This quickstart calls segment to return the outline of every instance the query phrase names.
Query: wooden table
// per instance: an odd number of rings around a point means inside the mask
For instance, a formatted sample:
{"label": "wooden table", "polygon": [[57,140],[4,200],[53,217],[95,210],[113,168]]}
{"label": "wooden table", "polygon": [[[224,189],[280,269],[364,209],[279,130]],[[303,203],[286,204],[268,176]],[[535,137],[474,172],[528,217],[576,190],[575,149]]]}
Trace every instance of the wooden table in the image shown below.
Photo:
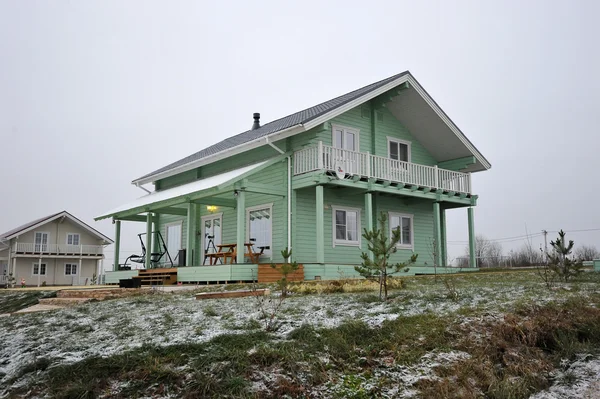
{"label": "wooden table", "polygon": [[[217,260],[222,258],[224,263],[234,264],[234,260],[237,256],[237,243],[228,243],[224,244],[220,244],[216,245],[217,252],[210,254],[205,255],[210,259],[210,265],[216,264]],[[262,253],[262,251],[259,253],[253,251],[253,243],[244,243],[245,251],[244,256],[251,259],[252,263],[256,263],[259,257]]]}

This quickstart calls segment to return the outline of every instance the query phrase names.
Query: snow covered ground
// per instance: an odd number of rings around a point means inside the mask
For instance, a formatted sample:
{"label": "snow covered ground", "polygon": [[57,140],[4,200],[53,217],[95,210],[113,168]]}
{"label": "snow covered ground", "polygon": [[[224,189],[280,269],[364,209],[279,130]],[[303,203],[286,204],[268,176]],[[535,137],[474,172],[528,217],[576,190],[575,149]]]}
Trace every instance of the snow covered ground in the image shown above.
{"label": "snow covered ground", "polygon": [[[58,363],[72,363],[91,356],[108,356],[147,344],[162,345],[207,341],[220,334],[242,332],[261,327],[260,313],[256,298],[211,299],[199,301],[193,298],[192,292],[174,293],[155,292],[151,295],[88,303],[51,312],[17,315],[0,319],[0,335],[4,338],[0,343],[0,387],[4,385],[26,365],[44,357]],[[504,279],[495,275],[493,284],[488,282],[485,275],[466,278],[455,277],[458,300],[450,300],[448,289],[430,279],[409,279],[406,289],[397,292],[392,300],[384,304],[373,300],[373,293],[314,295],[293,295],[283,303],[278,316],[280,328],[274,333],[283,338],[292,330],[305,324],[321,327],[333,327],[348,319],[361,320],[372,326],[380,325],[385,320],[431,312],[440,315],[451,314],[465,308],[476,308],[478,312],[492,318],[501,318],[505,311],[514,307],[516,303],[533,298],[539,303],[567,298],[574,294],[600,291],[597,282],[581,283],[550,292],[529,276],[521,281],[513,276]],[[587,398],[599,388],[600,359],[587,356],[556,375],[557,385],[547,392],[536,395],[535,399],[576,397]],[[424,366],[401,370],[395,376],[408,383],[431,373],[432,365],[444,358],[447,362],[465,355],[460,353],[432,354],[430,358],[423,359]],[[565,388],[565,381],[576,381],[576,385]],[[575,389],[583,396],[574,396],[570,389]],[[566,372],[575,378],[564,378]]]}

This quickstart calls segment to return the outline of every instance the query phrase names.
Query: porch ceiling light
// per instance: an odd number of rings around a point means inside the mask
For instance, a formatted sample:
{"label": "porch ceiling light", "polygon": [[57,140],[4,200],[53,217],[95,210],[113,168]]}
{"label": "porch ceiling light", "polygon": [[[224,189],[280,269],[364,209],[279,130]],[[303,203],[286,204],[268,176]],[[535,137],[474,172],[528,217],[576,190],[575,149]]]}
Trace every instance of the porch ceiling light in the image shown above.
{"label": "porch ceiling light", "polygon": [[213,211],[214,213],[217,209],[217,206],[211,205],[207,205],[207,210],[212,213]]}

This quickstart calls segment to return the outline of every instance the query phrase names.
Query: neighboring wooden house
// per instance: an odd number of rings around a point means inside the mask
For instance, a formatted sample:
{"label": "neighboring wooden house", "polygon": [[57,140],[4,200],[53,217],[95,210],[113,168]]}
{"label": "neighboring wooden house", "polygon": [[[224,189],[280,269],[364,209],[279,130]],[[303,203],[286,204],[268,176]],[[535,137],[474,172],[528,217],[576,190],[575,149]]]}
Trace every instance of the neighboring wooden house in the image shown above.
{"label": "neighboring wooden house", "polygon": [[[441,109],[409,72],[404,72],[267,124],[260,125],[260,114],[255,114],[252,129],[227,139],[133,181],[136,186],[153,183],[154,191],[130,203],[101,215],[95,219],[113,218],[116,228],[115,271],[119,260],[120,221],[145,222],[144,232],[160,231],[172,253],[181,248],[187,249],[185,265],[193,266],[179,269],[178,281],[218,281],[251,279],[257,268],[246,263],[257,260],[245,256],[243,251],[237,251],[233,265],[203,266],[209,236],[214,236],[215,243],[235,243],[239,249],[249,242],[256,247],[268,247],[257,262],[283,262],[280,251],[287,247],[293,248],[293,259],[304,265],[305,279],[356,276],[352,265],[360,263],[360,253],[367,250],[367,244],[361,236],[362,230],[374,227],[381,212],[389,214],[390,228],[401,227],[402,239],[391,261],[403,261],[416,252],[419,260],[409,273],[432,272],[434,264],[445,265],[447,261],[445,210],[464,206],[468,217],[471,267],[475,267],[473,206],[478,202],[471,185],[471,173],[489,169],[491,165]],[[152,248],[152,234],[145,236],[145,247]],[[147,267],[151,265],[150,250],[144,254]]]}
{"label": "neighboring wooden house", "polygon": [[98,276],[101,271],[101,264],[104,246],[111,244],[113,241],[66,211],[62,211],[33,221],[0,235],[0,273],[4,283],[11,272],[17,285],[21,285],[22,278],[27,285],[79,285],[90,284],[94,275]]}

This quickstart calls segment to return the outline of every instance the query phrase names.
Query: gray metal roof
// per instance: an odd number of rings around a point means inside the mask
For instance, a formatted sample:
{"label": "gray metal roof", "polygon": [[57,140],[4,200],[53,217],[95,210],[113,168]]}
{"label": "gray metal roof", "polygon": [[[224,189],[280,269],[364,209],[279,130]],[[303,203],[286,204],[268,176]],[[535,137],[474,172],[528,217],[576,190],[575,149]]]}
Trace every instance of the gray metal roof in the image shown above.
{"label": "gray metal roof", "polygon": [[61,216],[64,216],[78,223],[82,226],[88,229],[90,233],[94,234],[105,241],[107,243],[113,243],[113,240],[98,231],[66,211],[62,211],[35,220],[20,226],[4,233],[0,235],[0,239],[8,239],[12,238],[20,233],[39,225],[42,225],[55,219]]}
{"label": "gray metal roof", "polygon": [[22,225],[18,227],[6,232],[2,234],[0,234],[0,239],[3,239],[7,237],[12,236],[35,225],[42,223],[53,218],[63,212],[58,212],[35,220]]}
{"label": "gray metal roof", "polygon": [[191,155],[141,177],[135,180],[144,179],[201,159],[227,150],[237,146],[254,140],[280,131],[296,125],[306,123],[318,117],[339,107],[387,84],[400,77],[410,73],[406,71],[353,91],[322,103],[263,125],[259,128],[255,130],[249,130],[226,139]]}

